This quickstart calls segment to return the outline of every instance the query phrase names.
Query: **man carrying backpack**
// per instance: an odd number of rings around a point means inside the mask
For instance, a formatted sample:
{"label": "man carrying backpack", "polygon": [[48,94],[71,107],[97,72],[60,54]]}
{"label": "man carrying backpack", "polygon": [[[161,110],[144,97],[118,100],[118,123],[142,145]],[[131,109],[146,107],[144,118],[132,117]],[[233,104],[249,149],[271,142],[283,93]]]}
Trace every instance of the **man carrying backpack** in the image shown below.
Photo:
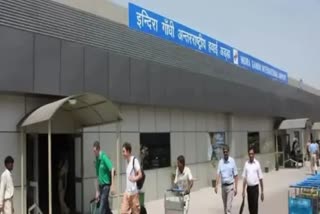
{"label": "man carrying backpack", "polygon": [[124,143],[122,149],[122,153],[124,158],[127,162],[126,175],[126,189],[122,200],[121,209],[121,214],[140,214],[141,206],[140,208],[139,195],[139,189],[141,189],[143,184],[144,178],[143,172],[142,172],[139,161],[131,154],[132,150],[131,144],[129,143]]}

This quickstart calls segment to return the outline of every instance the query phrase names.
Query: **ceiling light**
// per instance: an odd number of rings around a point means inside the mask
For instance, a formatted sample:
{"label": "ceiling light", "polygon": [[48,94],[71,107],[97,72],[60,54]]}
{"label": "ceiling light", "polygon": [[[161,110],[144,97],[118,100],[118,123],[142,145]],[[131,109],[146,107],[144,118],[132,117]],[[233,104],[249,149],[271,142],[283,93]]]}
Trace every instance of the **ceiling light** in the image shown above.
{"label": "ceiling light", "polygon": [[77,100],[75,99],[72,99],[68,100],[68,101],[70,105],[75,105],[77,102]]}

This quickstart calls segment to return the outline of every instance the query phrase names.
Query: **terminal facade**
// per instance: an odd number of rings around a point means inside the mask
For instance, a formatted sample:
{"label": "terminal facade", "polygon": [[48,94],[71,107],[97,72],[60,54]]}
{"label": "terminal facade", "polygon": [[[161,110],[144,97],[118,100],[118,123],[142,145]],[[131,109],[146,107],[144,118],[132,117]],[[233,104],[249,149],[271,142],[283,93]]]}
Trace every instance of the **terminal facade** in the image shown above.
{"label": "terminal facade", "polygon": [[[276,137],[275,133],[280,123],[285,119],[308,118],[313,121],[320,121],[320,98],[317,91],[289,77],[287,83],[278,82],[223,61],[155,37],[128,28],[128,10],[107,1],[98,0],[88,1],[69,0],[65,1],[38,0],[12,1],[0,0],[0,116],[0,158],[2,162],[7,154],[15,158],[15,168],[13,174],[16,186],[15,209],[17,213],[22,213],[19,203],[25,201],[25,209],[34,203],[38,203],[44,214],[48,208],[47,188],[47,158],[48,144],[46,126],[40,125],[27,128],[26,135],[21,136],[19,122],[34,109],[67,96],[89,92],[101,95],[109,99],[119,107],[124,120],[119,124],[121,143],[130,142],[133,146],[133,154],[138,157],[144,156],[142,163],[146,172],[145,201],[157,200],[163,197],[164,190],[171,185],[176,159],[179,155],[184,155],[196,181],[194,187],[195,191],[210,185],[216,170],[211,161],[212,155],[212,144],[228,144],[240,171],[247,157],[248,146],[254,146],[261,165],[271,170],[275,168]],[[95,174],[92,147],[94,141],[99,140],[104,151],[116,162],[116,124],[104,125],[87,128],[79,131],[75,126],[73,121],[61,114],[56,116],[52,127],[53,133],[52,151],[53,181],[57,173],[55,169],[62,155],[70,160],[69,170],[67,203],[80,213],[87,213],[89,209],[89,202],[94,196],[94,184]],[[285,131],[290,141],[294,138],[306,141],[310,134],[297,130]],[[19,184],[21,177],[21,149],[25,149],[26,155],[25,167],[26,171],[24,188]],[[125,161],[121,162],[120,172],[122,180],[121,191],[125,188]],[[57,183],[52,182],[53,201],[58,201]],[[21,137],[26,141],[24,147],[19,146]],[[147,148],[148,152],[141,154],[141,150]],[[21,198],[22,188],[26,194]]]}

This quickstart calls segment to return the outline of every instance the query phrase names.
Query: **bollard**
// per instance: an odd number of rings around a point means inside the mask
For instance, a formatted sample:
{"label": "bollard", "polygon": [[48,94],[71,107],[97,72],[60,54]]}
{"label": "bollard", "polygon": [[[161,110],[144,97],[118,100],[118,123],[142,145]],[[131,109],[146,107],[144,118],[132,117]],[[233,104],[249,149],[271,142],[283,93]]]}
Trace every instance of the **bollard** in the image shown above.
{"label": "bollard", "polygon": [[212,187],[215,188],[216,186],[216,180],[214,178],[212,181]]}

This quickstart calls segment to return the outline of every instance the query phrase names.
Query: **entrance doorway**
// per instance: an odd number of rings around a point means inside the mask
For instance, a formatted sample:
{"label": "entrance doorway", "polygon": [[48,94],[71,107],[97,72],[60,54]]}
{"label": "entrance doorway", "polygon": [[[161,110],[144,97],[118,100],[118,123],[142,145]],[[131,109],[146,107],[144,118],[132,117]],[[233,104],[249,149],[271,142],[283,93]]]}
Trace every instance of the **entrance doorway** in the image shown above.
{"label": "entrance doorway", "polygon": [[[61,210],[68,210],[70,214],[75,213],[76,202],[75,197],[76,199],[75,156],[75,135],[71,134],[53,134],[52,138],[52,208],[53,214],[60,214],[64,212]],[[31,206],[36,202],[43,213],[48,213],[48,138],[48,134],[27,134],[27,180],[28,184],[27,193],[27,207]]]}
{"label": "entrance doorway", "polygon": [[274,137],[278,139],[275,139],[275,145],[277,149],[277,153],[278,163],[279,167],[283,168],[288,167],[288,162],[290,159],[290,151],[291,153],[290,146],[290,135],[286,134],[287,133],[280,132],[279,134]]}

